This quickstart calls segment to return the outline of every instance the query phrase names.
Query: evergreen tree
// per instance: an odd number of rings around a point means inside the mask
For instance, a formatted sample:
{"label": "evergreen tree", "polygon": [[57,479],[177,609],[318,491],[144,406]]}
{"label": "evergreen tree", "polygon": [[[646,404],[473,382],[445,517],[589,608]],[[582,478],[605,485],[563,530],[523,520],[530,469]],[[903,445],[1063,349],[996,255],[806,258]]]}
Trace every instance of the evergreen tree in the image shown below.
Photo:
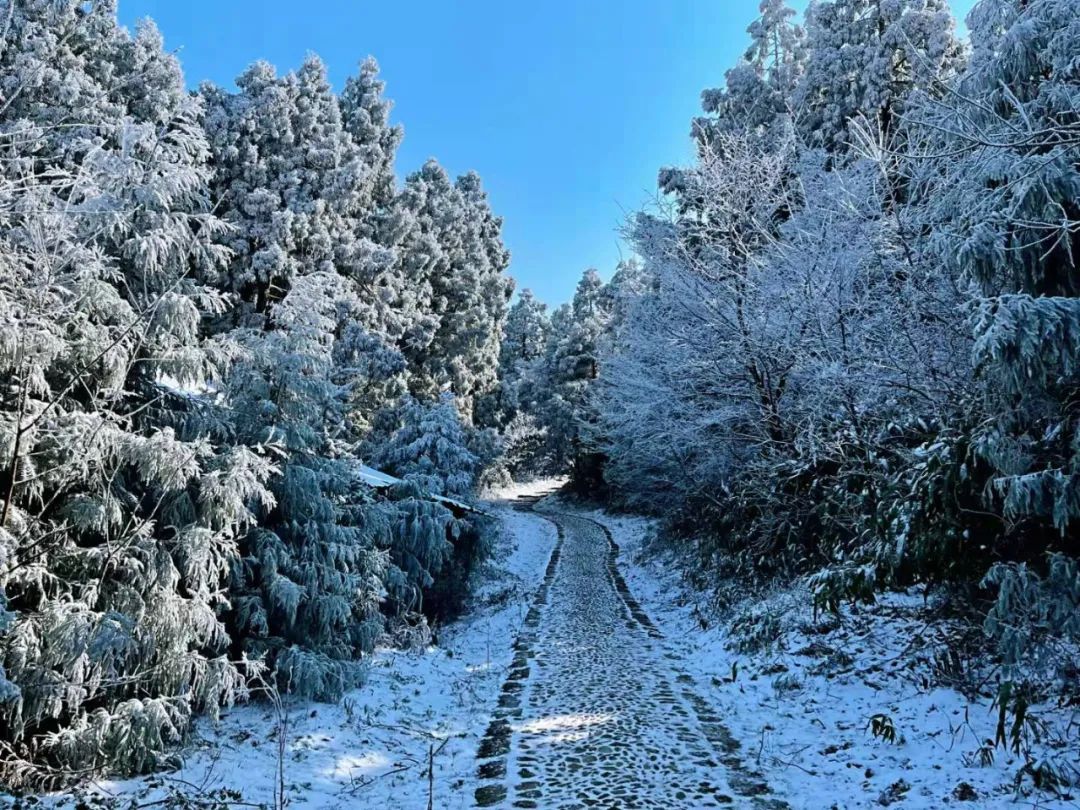
{"label": "evergreen tree", "polygon": [[500,421],[504,423],[512,419],[520,411],[535,412],[537,401],[543,396],[537,385],[549,332],[549,321],[545,304],[537,299],[531,291],[525,288],[509,311],[505,325],[500,349],[499,368],[499,397]]}
{"label": "evergreen tree", "polygon": [[[1005,655],[1012,665],[1024,660],[1023,634],[1011,630],[1026,626],[1020,606],[1039,592],[1037,570],[1060,576],[1070,565],[1063,556],[1046,566],[1045,553],[1080,555],[1076,540],[1080,506],[1080,434],[1074,411],[1080,384],[1080,270],[1080,139],[1076,135],[1076,101],[1080,93],[1075,54],[1080,46],[1080,28],[1074,4],[1052,0],[986,0],[975,7],[969,18],[973,54],[949,106],[924,111],[925,150],[950,153],[950,159],[928,160],[919,176],[930,220],[938,224],[931,241],[935,254],[959,282],[972,284],[976,374],[986,397],[976,404],[983,419],[966,426],[956,443],[953,466],[964,465],[989,496],[981,506],[1004,518],[980,530],[981,560],[1022,560],[1036,564],[1032,573],[1003,568],[990,577],[1002,596],[992,630],[1009,641]],[[1076,609],[1059,587],[1055,601],[1040,603],[1051,614]],[[1054,593],[1048,582],[1043,595]]]}
{"label": "evergreen tree", "polygon": [[802,28],[793,22],[796,12],[782,0],[761,0],[760,17],[747,29],[752,41],[737,66],[726,72],[724,88],[707,90],[702,92],[702,108],[711,117],[694,119],[693,135],[707,144],[719,133],[767,132],[792,116],[793,97],[805,67],[805,36]]}
{"label": "evergreen tree", "polygon": [[338,103],[329,85],[323,64],[311,56],[298,72],[279,77],[268,63],[256,63],[235,80],[240,92],[233,95],[208,84],[200,90],[206,104],[205,124],[212,148],[215,171],[214,199],[221,216],[232,226],[225,244],[232,254],[228,272],[217,280],[223,288],[238,294],[244,305],[235,311],[238,323],[256,324],[267,317],[274,302],[284,298],[294,277],[318,271],[356,272],[349,261],[365,255],[356,248],[353,223],[347,215],[351,198],[363,181],[363,166],[343,126]]}
{"label": "evergreen tree", "polygon": [[938,94],[938,82],[948,79],[957,66],[962,50],[953,35],[953,22],[946,0],[820,0],[811,4],[806,15],[807,63],[795,97],[799,115],[798,129],[807,142],[843,154],[857,139],[854,127],[861,127],[877,141],[891,145],[901,127],[911,93]]}
{"label": "evergreen tree", "polygon": [[409,276],[402,272],[401,246],[412,224],[406,212],[397,202],[394,168],[395,155],[403,136],[403,129],[389,121],[392,104],[383,97],[385,84],[378,77],[378,67],[374,59],[368,58],[362,63],[358,75],[348,78],[339,100],[344,128],[350,137],[360,169],[355,177],[346,209],[355,238],[350,261],[346,264],[349,274],[359,285],[358,301],[362,309],[352,318],[356,325],[391,348],[396,349],[428,331],[430,301],[422,289],[414,289]]}
{"label": "evergreen tree", "polygon": [[445,395],[434,405],[411,400],[404,404],[399,429],[389,438],[377,460],[381,467],[408,482],[397,489],[388,510],[396,529],[389,550],[394,569],[388,579],[391,594],[399,611],[424,609],[431,616],[444,617],[460,610],[472,571],[489,553],[491,527],[487,519],[456,510],[446,502],[433,502],[431,494],[467,498],[474,493],[481,462],[469,447],[469,432],[452,397]]}
{"label": "evergreen tree", "polygon": [[601,353],[610,315],[608,298],[604,292],[604,285],[595,269],[587,269],[578,283],[574,298],[566,310],[559,309],[553,319],[552,338],[547,352],[546,373],[550,394],[545,406],[548,431],[556,464],[561,467],[571,466],[576,480],[584,487],[586,482],[595,483],[593,450],[584,439],[583,427],[596,418],[592,408],[591,393],[600,373]]}
{"label": "evergreen tree", "polygon": [[[414,611],[425,592],[439,614],[461,604],[473,565],[487,550],[488,524],[437,500],[435,492],[469,493],[496,448],[491,431],[473,431],[451,402],[427,405],[395,463],[413,480],[388,498],[363,484],[358,448],[390,430],[408,377],[404,350],[415,353],[439,339],[425,372],[462,390],[469,400],[491,393],[509,290],[499,230],[474,174],[448,185],[446,218],[424,238],[426,224],[395,190],[393,164],[401,129],[391,126],[375,63],[366,61],[338,99],[317,58],[283,77],[261,62],[242,74],[235,94],[208,86],[193,97],[150,23],[131,35],[117,24],[115,1],[28,0],[0,6],[5,45],[0,51],[0,212],[0,537],[0,778],[9,786],[57,784],[75,775],[148,770],[186,736],[192,717],[243,697],[269,666],[287,691],[333,698],[359,679],[359,662],[383,628],[383,614]],[[427,247],[448,257],[436,302]],[[416,551],[421,567],[408,569],[403,550]]]}
{"label": "evergreen tree", "polygon": [[401,425],[384,448],[379,459],[380,465],[393,475],[413,481],[429,492],[464,497],[472,494],[479,470],[477,460],[468,447],[467,430],[451,396],[445,395],[436,403],[428,405],[412,400],[405,404],[401,419]]}
{"label": "evergreen tree", "polygon": [[394,169],[396,153],[403,137],[402,126],[390,124],[391,102],[384,98],[385,82],[378,78],[379,69],[376,61],[371,56],[361,63],[358,75],[348,78],[341,94],[340,101],[344,125],[359,151],[364,171],[364,193],[355,201],[360,211],[370,216],[365,225],[373,233],[377,233],[378,215],[386,213],[392,206],[396,191]]}
{"label": "evergreen tree", "polygon": [[498,348],[513,283],[504,275],[510,257],[500,241],[501,220],[491,213],[477,175],[468,173],[454,183],[436,162],[431,161],[407,179],[401,203],[416,223],[403,248],[404,276],[430,299],[430,312],[435,316],[434,330],[407,342],[404,350],[410,362],[412,393],[428,401],[449,390],[468,420],[472,420],[476,400],[493,392],[497,382]]}

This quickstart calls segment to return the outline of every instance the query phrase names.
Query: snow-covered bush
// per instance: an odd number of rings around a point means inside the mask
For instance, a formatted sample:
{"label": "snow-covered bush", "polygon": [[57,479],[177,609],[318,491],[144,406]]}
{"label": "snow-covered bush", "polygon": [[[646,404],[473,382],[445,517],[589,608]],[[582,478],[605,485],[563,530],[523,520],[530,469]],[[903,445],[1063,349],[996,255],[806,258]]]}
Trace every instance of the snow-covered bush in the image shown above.
{"label": "snow-covered bush", "polygon": [[1049,665],[1057,669],[1057,674],[1075,683],[1077,676],[1076,650],[1080,644],[1080,569],[1076,559],[1059,553],[1050,555],[1044,576],[1022,563],[997,563],[986,575],[985,584],[997,589],[996,599],[985,621],[985,632],[998,642],[1004,664],[1010,678],[1040,673],[1040,667]]}
{"label": "snow-covered bush", "polygon": [[549,453],[550,445],[547,430],[536,416],[527,412],[518,412],[504,427],[502,437],[504,453],[502,462],[513,480],[522,481],[549,473],[557,472]]}
{"label": "snow-covered bush", "polygon": [[433,617],[442,618],[460,611],[473,570],[490,552],[493,530],[488,519],[445,502],[432,502],[431,494],[467,499],[475,492],[481,467],[470,447],[470,436],[453,397],[447,395],[429,406],[411,399],[403,405],[399,427],[385,444],[377,460],[383,469],[405,480],[406,484],[395,489],[389,508],[392,523],[389,551],[394,570],[389,579],[396,611],[423,611]]}
{"label": "snow-covered bush", "polygon": [[411,481],[436,494],[466,496],[473,491],[479,469],[479,459],[470,451],[467,431],[453,396],[443,396],[437,403],[428,405],[412,399],[403,404],[400,426],[387,441],[376,460],[380,467],[392,474]]}

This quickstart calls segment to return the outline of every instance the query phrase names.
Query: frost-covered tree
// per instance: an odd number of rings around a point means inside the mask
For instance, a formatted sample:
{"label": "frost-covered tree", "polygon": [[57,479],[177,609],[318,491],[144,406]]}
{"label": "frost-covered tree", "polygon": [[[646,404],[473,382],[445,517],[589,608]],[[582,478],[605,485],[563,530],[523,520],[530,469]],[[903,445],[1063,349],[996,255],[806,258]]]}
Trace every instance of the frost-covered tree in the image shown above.
{"label": "frost-covered tree", "polygon": [[[987,495],[981,506],[1001,516],[983,531],[981,560],[1019,558],[1041,564],[1045,552],[1080,554],[1075,540],[1080,508],[1080,437],[1074,412],[1077,393],[1080,325],[1080,140],[1076,132],[1076,105],[1080,92],[1075,55],[1080,44],[1080,28],[1074,4],[1049,0],[1026,2],[983,0],[970,13],[971,59],[947,105],[928,108],[918,118],[924,138],[916,161],[929,220],[936,224],[930,243],[947,271],[974,287],[971,308],[977,378],[985,391],[976,411],[984,417],[959,433],[950,468],[963,465]],[[1017,585],[1014,570],[993,577],[1004,594]]]}
{"label": "frost-covered tree", "polygon": [[[467,215],[464,245],[466,265],[475,268],[475,282],[470,274],[464,275],[452,301],[448,334],[455,336],[448,342],[451,347],[460,346],[461,358],[454,367],[454,374],[464,380],[455,389],[469,386],[474,405],[472,416],[476,424],[491,425],[495,419],[492,402],[498,384],[498,366],[502,334],[514,285],[513,281],[505,272],[510,262],[510,255],[502,241],[502,219],[492,212],[478,174],[471,172],[457,179],[456,186],[463,198]],[[475,289],[464,297],[460,293],[471,285]]]}
{"label": "frost-covered tree", "polygon": [[495,422],[500,426],[505,467],[508,473],[518,481],[550,470],[549,447],[542,414],[549,393],[546,383],[545,356],[550,338],[550,322],[546,305],[535,297],[531,290],[524,289],[510,309],[504,328],[500,352]]}
{"label": "frost-covered tree", "polygon": [[272,66],[264,62],[254,64],[235,80],[240,92],[232,94],[208,84],[200,92],[206,106],[205,125],[214,153],[214,196],[218,212],[231,226],[225,245],[230,249],[230,264],[221,286],[239,295],[245,306],[235,312],[245,324],[249,313],[264,319],[275,301],[283,299],[296,275],[334,269],[335,254],[349,241],[347,224],[342,220],[343,196],[351,190],[344,173],[360,171],[349,153],[340,114],[321,63],[312,56],[298,72],[279,77]]}
{"label": "frost-covered tree", "polygon": [[[795,115],[795,96],[806,62],[805,35],[802,28],[794,22],[795,12],[782,0],[761,0],[759,17],[749,28],[751,43],[736,66],[725,72],[725,86],[702,91],[702,107],[706,115],[693,119],[691,133],[699,153],[705,160],[714,159],[734,136],[740,140],[752,135],[773,144],[789,141]],[[685,217],[696,211],[699,216],[706,202],[701,178],[695,176],[695,167],[666,167],[659,172],[659,190],[675,197]]]}
{"label": "frost-covered tree", "polygon": [[358,75],[347,78],[339,100],[344,127],[351,139],[360,170],[355,174],[345,210],[355,237],[347,272],[360,288],[358,302],[363,308],[353,320],[367,332],[400,351],[401,346],[429,340],[435,321],[430,309],[430,292],[405,270],[411,265],[401,256],[402,244],[414,223],[406,208],[398,204],[394,167],[396,151],[403,137],[402,126],[390,124],[389,118],[392,105],[384,96],[385,83],[378,77],[378,67],[373,58],[362,61]]}
{"label": "frost-covered tree", "polygon": [[426,490],[438,494],[468,496],[474,489],[478,467],[477,459],[468,446],[467,429],[451,396],[444,395],[438,402],[430,405],[411,400],[404,405],[400,426],[380,454],[379,463],[391,474],[414,481]]}
{"label": "frost-covered tree", "polygon": [[366,60],[338,98],[330,88],[322,62],[311,56],[298,71],[279,77],[271,66],[258,62],[237,79],[238,94],[205,85],[200,92],[207,101],[206,125],[214,150],[216,210],[233,226],[225,242],[233,257],[228,270],[213,281],[239,296],[243,303],[230,311],[229,324],[268,324],[273,303],[286,295],[294,279],[315,272],[335,272],[349,280],[352,293],[340,303],[338,360],[351,370],[352,417],[361,431],[372,428],[379,413],[404,392],[406,379],[403,346],[429,341],[437,323],[426,288],[403,271],[408,265],[398,254],[412,223],[395,196],[393,164],[402,129],[389,123],[390,103],[384,99],[375,61]]}
{"label": "frost-covered tree", "polygon": [[690,174],[699,203],[690,215],[678,204],[664,216],[640,215],[630,231],[648,274],[606,367],[610,373],[601,376],[601,425],[609,457],[607,477],[622,490],[661,497],[674,491],[688,493],[714,484],[734,462],[752,446],[781,440],[785,432],[780,413],[793,346],[779,352],[789,332],[775,294],[783,285],[765,283],[773,273],[763,267],[762,252],[774,239],[776,211],[787,207],[788,156],[755,137],[716,136],[725,144],[719,152],[706,151]]}
{"label": "frost-covered tree", "polygon": [[450,391],[467,419],[472,420],[476,401],[492,393],[496,387],[500,338],[513,285],[504,273],[510,258],[501,241],[501,220],[491,212],[477,174],[466,174],[453,183],[438,163],[431,161],[407,179],[400,203],[414,220],[414,226],[401,251],[408,283],[424,290],[434,320],[425,340],[407,342],[405,350],[410,362],[412,393],[429,401],[444,391]]}
{"label": "frost-covered tree", "polygon": [[[953,34],[954,24],[946,0],[820,0],[811,4],[806,14],[806,66],[795,95],[799,131],[808,143],[841,153],[867,135],[875,142],[894,144],[913,91],[937,95],[936,83],[951,77],[962,51]],[[859,137],[853,127],[861,128],[863,135]]]}
{"label": "frost-covered tree", "polygon": [[[393,160],[399,137],[371,60],[337,97],[316,58],[284,77],[260,63],[239,77],[235,94],[207,86],[193,97],[151,23],[130,34],[117,23],[115,1],[29,0],[0,4],[0,212],[0,777],[7,786],[54,784],[100,771],[133,772],[152,768],[185,736],[193,716],[243,697],[269,666],[285,690],[332,697],[357,680],[360,659],[383,628],[383,614],[417,608],[413,594],[386,604],[403,570],[392,556],[434,525],[451,552],[418,586],[447,605],[460,604],[471,563],[482,556],[486,537],[479,519],[458,517],[422,487],[385,497],[361,483],[358,450],[407,388],[404,347],[431,343],[442,326],[430,290],[423,251],[403,257],[401,248],[419,224],[394,187]],[[498,227],[473,176],[453,186],[457,213],[449,244],[456,272],[475,278],[447,344],[482,370],[468,395],[489,391],[508,292]],[[495,447],[488,433],[440,431],[448,422],[433,416],[421,425],[435,444],[464,441],[463,455],[445,454],[442,487],[470,486]]]}
{"label": "frost-covered tree", "polygon": [[394,313],[399,285],[386,282],[396,263],[395,251],[377,242],[392,221],[392,159],[400,134],[388,125],[373,62],[362,65],[360,77],[350,81],[345,105],[331,91],[323,64],[312,56],[298,71],[281,77],[266,63],[257,63],[237,80],[238,94],[205,85],[206,125],[214,150],[214,195],[219,210],[232,227],[226,242],[231,258],[227,272],[212,279],[240,299],[227,321],[235,327],[226,333],[242,350],[221,384],[236,423],[236,438],[246,446],[271,448],[279,459],[280,474],[272,480],[276,506],[260,516],[260,526],[243,538],[241,563],[234,568],[231,622],[238,649],[262,657],[273,667],[281,687],[317,697],[333,697],[360,680],[359,656],[370,650],[381,627],[379,603],[389,525],[359,481],[355,444],[370,430],[377,413],[403,391],[404,361],[394,344],[402,332]]}
{"label": "frost-covered tree", "polygon": [[429,398],[444,388],[460,393],[467,418],[477,397],[490,393],[508,290],[498,220],[492,216],[474,174],[453,182],[432,162],[397,194],[392,164],[402,131],[389,123],[389,109],[374,61],[365,61],[338,98],[330,89],[322,64],[312,57],[296,72],[280,77],[268,65],[256,64],[238,79],[236,95],[203,87],[217,170],[214,191],[220,210],[233,227],[228,244],[233,252],[228,274],[216,280],[242,300],[233,337],[245,348],[225,386],[247,445],[275,447],[283,473],[272,482],[278,504],[244,542],[244,562],[237,571],[233,617],[245,651],[267,654],[282,684],[323,696],[336,694],[358,679],[357,658],[370,648],[380,625],[378,594],[385,586],[397,611],[420,608],[419,594],[434,585],[457,525],[446,508],[430,502],[431,493],[472,489],[480,464],[470,453],[441,468],[446,478],[412,482],[415,490],[376,505],[357,483],[358,448],[396,469],[402,462],[387,453],[402,442],[400,414],[427,451],[445,446],[441,405],[421,420],[419,406],[396,407],[406,383]]}
{"label": "frost-covered tree", "polygon": [[607,314],[606,337],[604,344],[605,353],[611,353],[613,343],[627,326],[637,300],[642,296],[648,293],[651,280],[637,259],[631,259],[619,263],[609,282],[605,284],[602,293],[602,305]]}
{"label": "frost-covered tree", "polygon": [[[935,227],[924,209],[899,192],[911,168],[891,153],[906,105],[940,95],[959,54],[942,4],[835,2],[813,5],[805,40],[781,2],[764,3],[744,62],[728,73],[725,89],[705,93],[706,118],[695,121],[699,157],[691,167],[661,172],[660,187],[671,195],[656,212],[634,218],[629,233],[647,273],[631,301],[631,316],[614,333],[597,387],[599,420],[591,433],[607,455],[604,478],[628,503],[665,513],[677,525],[712,527],[697,545],[707,565],[734,566],[754,576],[821,560],[875,557],[891,570],[910,549],[898,535],[904,483],[889,476],[916,467],[920,441],[965,409],[971,393],[970,337],[960,315],[968,297],[954,277],[945,276],[923,236]],[[848,149],[853,118],[866,138],[840,162],[829,151]]]}
{"label": "frost-covered tree", "polygon": [[508,370],[520,362],[531,362],[542,356],[549,328],[546,304],[538,300],[530,289],[523,289],[510,311],[505,325],[500,362]]}
{"label": "frost-covered tree", "polygon": [[576,481],[583,487],[598,483],[599,461],[588,427],[596,421],[592,392],[600,375],[601,360],[612,319],[612,306],[617,296],[607,290],[596,269],[588,269],[582,275],[571,303],[557,310],[553,318],[544,364],[543,380],[546,396],[539,406],[543,413],[552,457],[556,468],[571,468]]}
{"label": "frost-covered tree", "polygon": [[237,94],[206,84],[200,92],[206,103],[205,124],[213,149],[215,210],[232,226],[223,244],[231,250],[228,269],[211,280],[241,298],[241,305],[230,310],[230,324],[268,325],[274,303],[284,298],[295,278],[317,272],[335,272],[349,279],[357,294],[350,297],[347,318],[355,346],[361,344],[378,359],[371,363],[371,377],[378,385],[369,386],[357,407],[370,411],[383,406],[401,391],[401,362],[392,356],[416,316],[397,268],[396,245],[406,229],[394,207],[393,159],[402,132],[388,123],[389,103],[384,100],[374,61],[363,62],[359,76],[349,79],[340,101],[329,85],[324,64],[310,56],[298,71],[281,76],[267,63],[257,63],[237,78]]}
{"label": "frost-covered tree", "polygon": [[761,0],[760,15],[748,29],[752,41],[738,64],[727,71],[723,88],[705,90],[702,94],[702,108],[709,116],[694,120],[692,135],[707,145],[717,133],[757,133],[768,134],[793,116],[793,98],[803,72],[806,59],[803,28],[794,22],[796,12],[782,0]]}
{"label": "frost-covered tree", "polygon": [[[1074,638],[1077,495],[1076,384],[1078,158],[1075,128],[1077,19],[1073,3],[985,0],[972,11],[970,56],[963,61],[943,2],[840,2],[815,3],[808,12],[804,74],[789,85],[795,128],[764,124],[751,102],[768,99],[749,58],[708,101],[710,117],[697,125],[699,153],[692,167],[661,173],[661,188],[673,194],[654,212],[634,218],[629,233],[647,274],[602,358],[592,408],[599,417],[592,434],[607,456],[603,477],[618,499],[664,514],[707,566],[756,577],[807,569],[817,605],[831,608],[890,583],[915,581],[997,591],[986,629],[997,638],[1012,677],[1033,643],[1050,634]],[[767,4],[754,41],[785,41],[762,31],[793,31],[779,4]],[[556,334],[571,332],[572,309],[566,309]]]}
{"label": "frost-covered tree", "polygon": [[336,327],[340,302],[350,296],[348,280],[331,271],[296,277],[288,294],[271,309],[272,330],[255,330],[238,336],[243,351],[225,382],[227,405],[235,415],[237,438],[249,447],[262,447],[279,459],[280,474],[271,481],[275,506],[260,516],[259,526],[242,538],[241,559],[233,569],[231,624],[239,647],[250,656],[264,656],[284,689],[315,697],[333,697],[360,681],[360,656],[371,649],[381,628],[379,613],[381,582],[388,563],[384,551],[390,529],[383,514],[360,483],[347,420],[349,380],[336,363]]}
{"label": "frost-covered tree", "polygon": [[355,202],[363,213],[368,214],[366,225],[373,232],[377,232],[378,216],[388,211],[392,205],[396,191],[394,164],[397,150],[403,137],[402,126],[390,124],[391,102],[384,97],[385,83],[378,77],[379,69],[376,61],[370,57],[361,63],[358,75],[349,77],[346,81],[340,97],[340,102],[344,126],[359,151],[364,171],[364,193]]}
{"label": "frost-covered tree", "polygon": [[461,500],[473,495],[480,470],[480,460],[470,447],[470,429],[463,421],[459,408],[448,394],[432,405],[409,399],[402,408],[399,427],[387,441],[377,460],[382,468],[404,479],[407,483],[395,491],[393,503],[386,505],[395,529],[389,551],[393,568],[387,582],[399,610],[424,609],[428,614],[438,616],[458,611],[466,593],[470,574],[489,552],[491,527],[485,518],[467,513],[447,501],[433,502],[431,495],[448,495]]}
{"label": "frost-covered tree", "polygon": [[510,309],[505,325],[500,349],[499,368],[499,406],[503,423],[520,411],[535,412],[535,404],[543,394],[537,387],[550,327],[546,305],[535,297],[531,290],[524,289]]}
{"label": "frost-covered tree", "polygon": [[3,778],[10,784],[40,783],[102,768],[133,772],[155,765],[166,747],[181,740],[195,710],[210,710],[244,692],[244,672],[229,655],[228,635],[218,614],[239,537],[254,520],[252,507],[272,502],[265,485],[273,464],[250,450],[217,444],[213,420],[186,408],[187,389],[209,378],[228,356],[228,345],[203,341],[199,321],[222,310],[220,297],[193,280],[220,268],[223,254],[213,241],[223,229],[210,213],[206,140],[199,126],[199,102],[186,93],[178,65],[149,23],[130,36],[116,21],[114,2],[25,2],[3,9],[5,40],[0,57],[4,103],[0,117],[0,198],[5,224],[0,234],[0,457],[0,582],[8,609],[0,639],[0,652],[8,680],[3,690]]}

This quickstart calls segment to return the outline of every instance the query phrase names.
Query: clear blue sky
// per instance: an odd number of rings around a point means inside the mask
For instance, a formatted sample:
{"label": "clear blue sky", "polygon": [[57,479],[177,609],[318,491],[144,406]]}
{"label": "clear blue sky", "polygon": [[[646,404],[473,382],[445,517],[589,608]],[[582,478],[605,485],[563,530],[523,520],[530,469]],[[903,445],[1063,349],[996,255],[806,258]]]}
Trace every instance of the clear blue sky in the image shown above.
{"label": "clear blue sky", "polygon": [[[297,67],[309,51],[321,55],[338,87],[368,53],[377,57],[405,137],[396,166],[400,178],[434,156],[455,175],[474,168],[481,174],[496,212],[504,217],[504,238],[513,255],[511,275],[552,305],[568,299],[583,268],[596,266],[606,278],[625,251],[616,232],[628,213],[652,199],[658,167],[689,161],[689,121],[698,112],[701,89],[718,85],[747,43],[746,28],[756,15],[758,0],[382,0],[119,0],[120,17],[128,25],[148,15],[157,21],[169,49],[178,51],[191,87],[207,79],[227,86],[252,61],[266,58],[282,72]],[[974,0],[953,0],[957,11],[965,14]]]}

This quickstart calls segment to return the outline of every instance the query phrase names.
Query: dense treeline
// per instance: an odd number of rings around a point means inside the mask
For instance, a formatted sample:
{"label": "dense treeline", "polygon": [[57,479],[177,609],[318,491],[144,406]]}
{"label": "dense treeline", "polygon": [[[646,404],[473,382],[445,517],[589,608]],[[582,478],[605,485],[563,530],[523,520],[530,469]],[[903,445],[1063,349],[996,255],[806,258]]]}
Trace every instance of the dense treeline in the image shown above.
{"label": "dense treeline", "polygon": [[594,494],[603,486],[603,456],[599,449],[595,433],[599,415],[594,406],[594,388],[600,379],[601,359],[612,345],[612,336],[620,330],[627,315],[627,305],[643,289],[644,275],[634,260],[621,263],[608,283],[603,282],[595,269],[586,270],[579,282],[572,300],[551,312],[526,288],[510,308],[501,349],[496,411],[503,440],[503,455],[499,464],[514,478],[570,472],[572,482],[581,493]]}
{"label": "dense treeline", "polygon": [[[504,372],[514,392],[551,391],[531,413],[560,440],[576,478],[595,484],[599,465],[609,498],[664,517],[697,570],[711,570],[715,581],[744,583],[805,574],[818,607],[826,610],[894,585],[945,585],[986,607],[985,631],[999,643],[1006,681],[1023,678],[1044,663],[1034,652],[1044,638],[1080,642],[1080,376],[1080,17],[1075,0],[981,0],[968,16],[969,44],[959,42],[945,0],[821,0],[810,5],[802,25],[781,0],[764,0],[743,60],[726,74],[725,87],[703,93],[704,115],[692,123],[697,159],[691,167],[661,171],[659,205],[632,218],[627,233],[642,262],[632,285],[584,279],[572,308],[537,326],[524,298],[509,322],[531,330],[522,348],[547,328],[554,336],[537,386]],[[621,317],[588,303],[610,292],[620,301]],[[1057,660],[1071,688],[1077,687],[1075,663],[1067,654]]]}
{"label": "dense treeline", "polygon": [[[498,452],[496,371],[511,288],[500,228],[475,174],[453,179],[433,161],[397,185],[392,164],[403,132],[392,124],[375,63],[367,60],[337,95],[317,58],[282,76],[261,62],[237,77],[235,92],[207,85],[193,95],[151,23],[130,34],[116,21],[115,0],[10,0],[0,6],[0,568],[0,776],[8,786],[36,785],[108,769],[131,772],[152,767],[185,733],[193,716],[244,697],[254,686],[332,698],[361,678],[361,659],[383,632],[413,631],[420,621],[457,610],[469,575],[489,543],[487,520],[434,501],[432,493],[468,497]],[[391,490],[375,491],[361,481],[363,462],[405,479]]]}
{"label": "dense treeline", "polygon": [[[423,618],[453,614],[490,539],[486,520],[430,496],[466,497],[497,477],[568,471],[580,489],[665,518],[668,536],[715,582],[757,583],[804,575],[821,610],[901,584],[941,585],[983,607],[1010,685],[1046,673],[1048,662],[1075,689],[1074,661],[1035,655],[1046,639],[1080,642],[1080,271],[1080,18],[1074,0],[980,0],[968,18],[969,43],[958,40],[945,0],[818,0],[800,23],[781,0],[763,0],[747,51],[693,123],[694,165],[661,171],[658,205],[633,217],[626,230],[637,255],[605,282],[588,270],[571,301],[552,312],[525,290],[510,308],[509,258],[477,175],[452,178],[434,161],[397,183],[393,163],[401,137],[372,60],[335,93],[317,58],[282,76],[262,62],[237,77],[235,91],[207,85],[192,94],[151,24],[131,35],[116,23],[115,0],[0,0],[0,693],[0,777],[8,787],[43,785],[102,770],[145,771],[184,736],[193,718],[265,688],[333,698],[362,678],[362,659],[381,635],[423,633]],[[390,490],[364,485],[365,463],[404,479]],[[1002,704],[1027,698],[1007,685]]]}

